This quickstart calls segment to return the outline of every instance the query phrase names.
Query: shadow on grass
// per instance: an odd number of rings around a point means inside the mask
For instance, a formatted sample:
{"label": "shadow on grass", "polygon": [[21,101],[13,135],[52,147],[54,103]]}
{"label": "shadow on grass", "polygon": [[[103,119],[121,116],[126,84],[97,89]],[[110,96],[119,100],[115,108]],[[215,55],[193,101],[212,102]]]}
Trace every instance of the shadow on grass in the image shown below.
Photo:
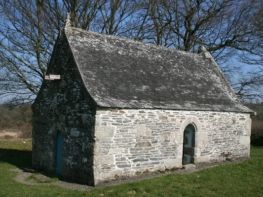
{"label": "shadow on grass", "polygon": [[263,136],[251,136],[251,144],[254,146],[263,146]]}
{"label": "shadow on grass", "polygon": [[0,162],[5,162],[13,165],[25,171],[32,170],[32,151],[22,150],[6,149],[0,148]]}
{"label": "shadow on grass", "polygon": [[3,162],[8,163],[15,166],[24,172],[29,172],[33,174],[31,175],[37,174],[41,174],[47,177],[48,178],[57,178],[55,174],[52,173],[39,170],[36,171],[36,170],[32,168],[32,151],[22,150],[6,149],[0,148],[0,162]]}

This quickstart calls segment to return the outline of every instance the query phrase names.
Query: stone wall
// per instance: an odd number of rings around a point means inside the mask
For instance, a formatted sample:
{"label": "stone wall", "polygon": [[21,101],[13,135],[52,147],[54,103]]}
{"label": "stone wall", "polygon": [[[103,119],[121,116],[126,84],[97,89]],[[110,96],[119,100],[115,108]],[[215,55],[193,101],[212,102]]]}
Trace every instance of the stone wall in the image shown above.
{"label": "stone wall", "polygon": [[56,163],[55,159],[56,149],[56,141],[57,133],[61,132],[64,140],[63,147],[61,177],[71,181],[90,184],[93,185],[93,146],[95,114],[96,105],[87,92],[84,86],[70,50],[67,42],[62,34],[56,45],[55,49],[48,68],[47,74],[59,74],[62,79],[51,81],[45,80],[33,105],[33,156],[32,160],[34,168],[51,173],[55,173]]}
{"label": "stone wall", "polygon": [[178,168],[182,168],[183,131],[188,124],[192,124],[196,127],[195,142],[195,163],[212,162],[221,162],[227,159],[248,158],[250,153],[250,142],[251,120],[249,114],[222,112],[186,111],[162,110],[105,110],[101,109],[96,111],[95,134],[94,167],[94,172],[95,184],[124,177],[134,176],[145,172]]}

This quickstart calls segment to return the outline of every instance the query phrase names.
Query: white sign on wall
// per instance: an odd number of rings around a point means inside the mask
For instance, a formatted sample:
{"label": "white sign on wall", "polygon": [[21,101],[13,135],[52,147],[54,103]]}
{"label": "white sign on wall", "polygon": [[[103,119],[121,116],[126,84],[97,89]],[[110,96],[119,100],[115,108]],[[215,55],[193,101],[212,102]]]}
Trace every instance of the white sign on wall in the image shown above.
{"label": "white sign on wall", "polygon": [[45,75],[45,80],[57,80],[61,79],[60,75],[57,75],[51,74],[49,75]]}

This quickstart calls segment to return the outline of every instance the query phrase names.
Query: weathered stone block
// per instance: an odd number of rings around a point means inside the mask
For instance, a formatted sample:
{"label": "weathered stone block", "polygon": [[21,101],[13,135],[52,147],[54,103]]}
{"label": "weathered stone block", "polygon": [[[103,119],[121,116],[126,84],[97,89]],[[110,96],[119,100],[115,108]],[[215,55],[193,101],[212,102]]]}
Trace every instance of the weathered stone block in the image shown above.
{"label": "weathered stone block", "polygon": [[70,135],[73,137],[79,137],[80,133],[80,132],[78,128],[71,128],[70,131]]}
{"label": "weathered stone block", "polygon": [[101,140],[102,139],[114,137],[113,136],[115,128],[116,127],[110,126],[96,126],[95,131],[96,129],[95,136],[96,138]]}
{"label": "weathered stone block", "polygon": [[240,136],[240,144],[245,145],[250,145],[250,136]]}

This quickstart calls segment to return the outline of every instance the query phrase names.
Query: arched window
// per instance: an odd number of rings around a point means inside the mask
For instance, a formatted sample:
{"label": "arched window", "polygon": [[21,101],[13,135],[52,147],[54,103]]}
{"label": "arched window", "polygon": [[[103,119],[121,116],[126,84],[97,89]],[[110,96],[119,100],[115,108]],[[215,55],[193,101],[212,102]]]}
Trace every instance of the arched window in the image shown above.
{"label": "arched window", "polygon": [[190,164],[190,163],[194,163],[194,157],[195,139],[195,130],[196,130],[193,124],[189,124],[185,129],[184,131],[183,146],[183,165]]}

